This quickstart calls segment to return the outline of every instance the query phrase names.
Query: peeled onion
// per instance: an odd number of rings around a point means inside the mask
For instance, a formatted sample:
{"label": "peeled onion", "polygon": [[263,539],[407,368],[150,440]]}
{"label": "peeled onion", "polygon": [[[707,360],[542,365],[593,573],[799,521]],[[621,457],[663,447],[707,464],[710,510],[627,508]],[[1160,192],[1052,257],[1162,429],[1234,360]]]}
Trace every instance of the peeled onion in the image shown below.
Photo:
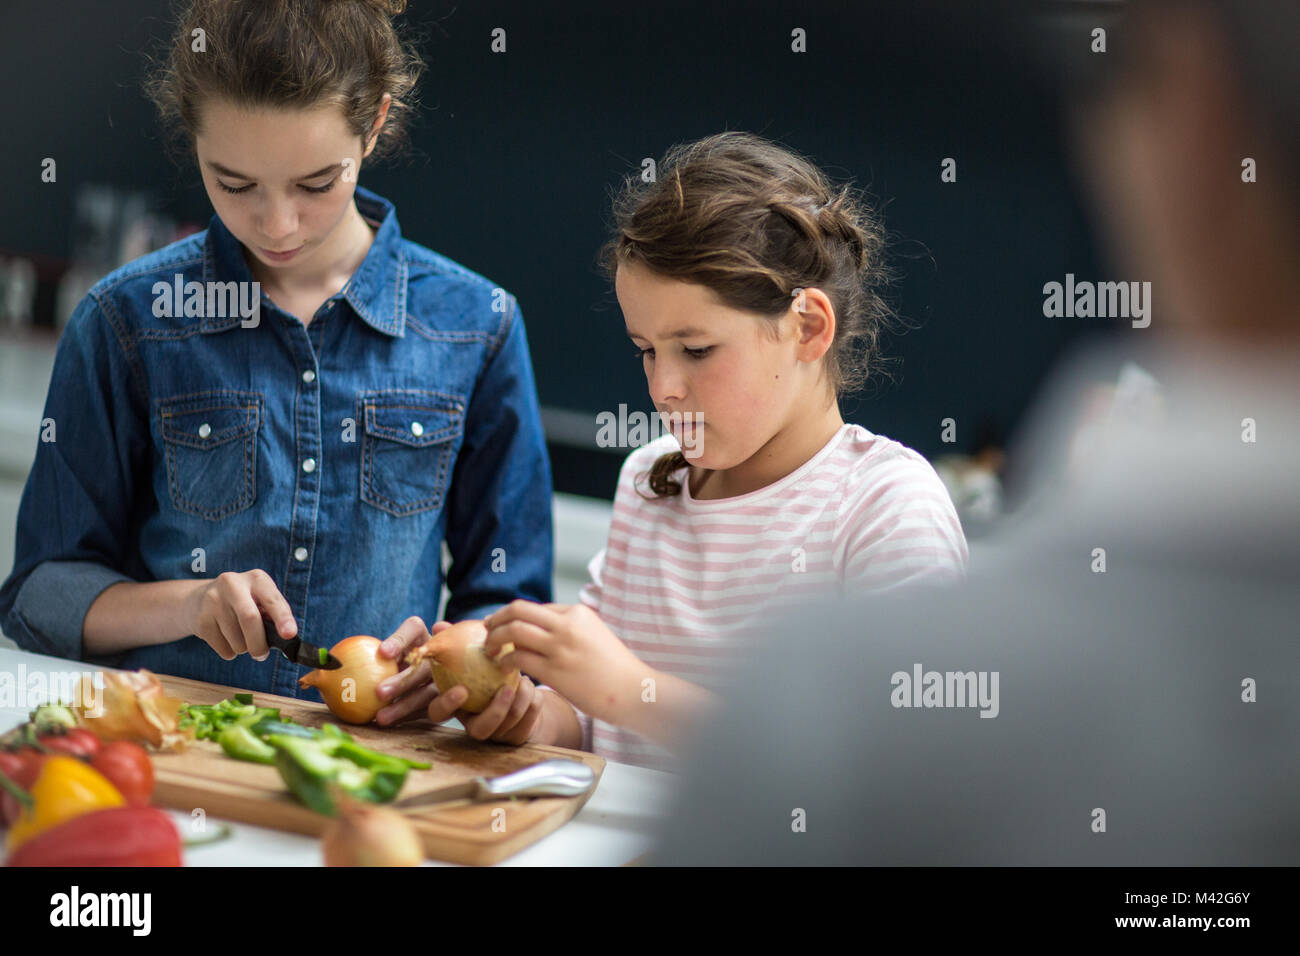
{"label": "peeled onion", "polygon": [[343,639],[330,649],[330,653],[341,661],[342,667],[330,670],[315,669],[299,678],[300,687],[316,687],[332,713],[345,722],[359,724],[369,723],[383,706],[376,693],[377,684],[399,672],[397,660],[378,657],[377,653],[382,642],[376,636],[356,635]]}
{"label": "peeled onion", "polygon": [[[516,669],[503,671],[485,651],[486,627],[480,620],[466,620],[441,631],[424,644],[408,653],[406,663],[412,666],[424,659],[429,660],[433,676],[440,693],[446,693],[456,686],[465,686],[470,695],[460,707],[464,710],[475,714],[485,710],[498,690],[505,685],[517,689],[521,673]],[[513,643],[506,643],[496,656],[503,656],[514,650]]]}

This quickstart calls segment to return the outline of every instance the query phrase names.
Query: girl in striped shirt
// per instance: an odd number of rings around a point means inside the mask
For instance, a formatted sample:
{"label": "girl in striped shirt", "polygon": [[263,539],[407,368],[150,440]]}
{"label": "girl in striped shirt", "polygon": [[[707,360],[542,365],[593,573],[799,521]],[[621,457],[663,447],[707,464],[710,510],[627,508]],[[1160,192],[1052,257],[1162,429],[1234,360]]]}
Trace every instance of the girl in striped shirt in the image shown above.
{"label": "girl in striped shirt", "polygon": [[[728,659],[772,614],[778,603],[817,593],[891,589],[917,581],[947,581],[962,578],[969,555],[958,517],[938,475],[922,455],[841,418],[837,396],[862,384],[875,361],[877,336],[889,313],[879,297],[881,226],[848,187],[835,187],[808,161],[752,134],[726,133],[675,148],[660,164],[658,182],[629,181],[615,208],[615,234],[604,253],[630,337],[640,355],[652,400],[672,432],[631,453],[621,469],[606,548],[594,558],[578,605],[566,606],[516,601],[486,618],[489,652],[511,641],[517,649],[502,659],[550,686],[523,685],[512,701],[497,700],[469,727],[474,735],[582,747],[618,761],[668,769],[675,764],[671,747],[712,704],[712,689],[728,674]],[[454,691],[430,705],[430,717],[445,720],[462,698]]]}

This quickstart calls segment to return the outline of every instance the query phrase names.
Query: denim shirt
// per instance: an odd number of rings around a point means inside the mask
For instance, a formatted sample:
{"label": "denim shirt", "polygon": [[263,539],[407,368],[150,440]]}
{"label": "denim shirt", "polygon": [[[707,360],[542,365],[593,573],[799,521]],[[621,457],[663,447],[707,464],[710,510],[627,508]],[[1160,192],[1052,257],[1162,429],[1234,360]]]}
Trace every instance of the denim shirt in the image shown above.
{"label": "denim shirt", "polygon": [[[13,573],[0,589],[0,626],[25,650],[112,666],[135,668],[318,701],[315,689],[298,690],[297,679],[308,670],[273,650],[263,663],[244,653],[228,663],[196,636],[107,656],[86,655],[81,638],[86,610],[105,588],[117,582],[205,578],[259,567],[269,573],[293,610],[302,639],[326,647],[353,633],[387,637],[410,614],[437,621],[444,579],[443,542],[448,550],[446,620],[481,617],[517,597],[549,602],[552,576],[551,478],[523,322],[515,299],[487,279],[401,236],[393,204],[358,186],[356,207],[378,229],[368,254],[342,291],[329,299],[306,326],[256,290],[240,244],[216,215],[205,230],[127,264],[99,281],[76,308],[59,342],[36,458],[20,502]],[[217,285],[234,280],[244,301]]]}

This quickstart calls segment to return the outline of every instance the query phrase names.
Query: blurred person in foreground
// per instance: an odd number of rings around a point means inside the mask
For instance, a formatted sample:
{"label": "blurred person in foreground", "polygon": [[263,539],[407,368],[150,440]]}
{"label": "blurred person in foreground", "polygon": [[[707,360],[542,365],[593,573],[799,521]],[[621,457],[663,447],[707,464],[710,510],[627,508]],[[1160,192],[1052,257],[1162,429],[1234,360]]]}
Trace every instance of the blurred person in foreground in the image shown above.
{"label": "blurred person in foreground", "polygon": [[[1112,81],[1074,102],[1075,145],[1101,223],[1121,259],[1112,278],[1151,280],[1154,319],[1124,355],[1159,383],[1159,400],[1142,403],[1143,414],[1112,414],[1087,442],[1085,469],[1073,442],[1069,480],[1042,481],[1052,492],[957,589],[870,606],[825,604],[777,622],[731,693],[722,716],[696,741],[678,805],[654,862],[671,864],[896,864],[1271,865],[1300,863],[1300,494],[1300,220],[1294,174],[1299,165],[1295,38],[1297,7],[1270,3],[1167,0],[1130,4],[1110,26]],[[1040,414],[1029,449],[1040,456],[1071,443],[1065,416],[1071,401],[1115,356],[1081,359]],[[1245,157],[1256,160],[1258,182],[1242,181]],[[748,689],[775,686],[782,704]]]}

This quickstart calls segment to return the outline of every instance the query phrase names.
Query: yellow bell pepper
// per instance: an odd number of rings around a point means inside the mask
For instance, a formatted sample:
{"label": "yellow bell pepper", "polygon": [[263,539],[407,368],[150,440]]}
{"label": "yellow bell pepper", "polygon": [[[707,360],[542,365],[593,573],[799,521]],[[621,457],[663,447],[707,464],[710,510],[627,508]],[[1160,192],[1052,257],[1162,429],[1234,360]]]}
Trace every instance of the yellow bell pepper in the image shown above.
{"label": "yellow bell pepper", "polygon": [[69,756],[54,755],[46,759],[29,791],[33,801],[32,807],[24,809],[9,831],[5,846],[10,853],[31,838],[74,817],[96,810],[126,805],[124,797],[108,779],[88,764]]}

